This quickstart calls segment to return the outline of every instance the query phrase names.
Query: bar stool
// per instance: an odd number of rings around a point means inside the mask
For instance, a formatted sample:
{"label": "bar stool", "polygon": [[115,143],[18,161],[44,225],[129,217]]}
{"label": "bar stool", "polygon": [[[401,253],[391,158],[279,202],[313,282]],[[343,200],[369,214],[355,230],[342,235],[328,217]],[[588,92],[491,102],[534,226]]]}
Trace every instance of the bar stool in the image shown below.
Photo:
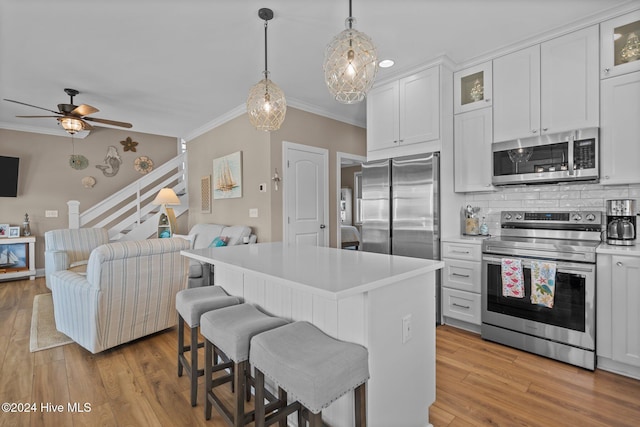
{"label": "bar stool", "polygon": [[[185,368],[190,377],[191,383],[191,406],[197,406],[197,377],[204,375],[204,370],[198,368],[198,348],[204,347],[204,343],[198,343],[198,329],[202,313],[228,306],[240,304],[240,299],[229,295],[219,286],[205,286],[201,287],[184,289],[176,293],[176,309],[178,313],[178,376],[181,377]],[[189,326],[191,339],[190,345],[184,346],[184,326],[185,322]],[[190,363],[183,354],[190,351]]]}
{"label": "bar stool", "polygon": [[[210,420],[212,404],[228,424],[237,427],[244,426],[253,420],[253,410],[245,414],[244,407],[244,399],[250,400],[250,387],[248,379],[250,375],[249,356],[249,346],[252,337],[261,333],[288,324],[286,320],[268,315],[260,311],[252,305],[246,303],[203,313],[200,322],[200,329],[205,341],[205,389],[206,393],[205,410],[205,419]],[[231,380],[235,386],[235,396],[234,407],[231,411],[215,392],[215,388]],[[212,355],[213,351],[221,351],[228,357],[229,362],[222,364],[213,365]],[[233,372],[213,380],[212,373],[229,367]]]}
{"label": "bar stool", "polygon": [[[353,390],[355,395],[355,426],[360,427],[366,426],[366,382],[369,378],[368,359],[368,350],[361,345],[337,340],[327,335],[308,322],[295,322],[256,336],[252,339],[250,349],[250,362],[255,371],[255,409],[256,427],[264,427],[286,418],[290,414],[298,411],[298,427],[304,426],[306,416],[311,427],[322,427],[322,411],[338,398]],[[270,414],[265,410],[264,399],[264,379],[265,375],[276,383],[279,389],[283,389],[297,400]]]}

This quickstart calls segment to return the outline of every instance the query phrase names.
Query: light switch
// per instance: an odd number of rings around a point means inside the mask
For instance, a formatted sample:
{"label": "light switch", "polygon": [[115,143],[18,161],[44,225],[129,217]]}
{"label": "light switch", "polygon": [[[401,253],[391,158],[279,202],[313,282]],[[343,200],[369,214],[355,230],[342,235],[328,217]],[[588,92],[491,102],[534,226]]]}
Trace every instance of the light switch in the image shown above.
{"label": "light switch", "polygon": [[58,216],[58,210],[45,210],[45,217],[48,218],[57,218]]}
{"label": "light switch", "polygon": [[257,218],[258,216],[258,209],[256,208],[251,208],[253,209],[249,209],[249,217],[253,218]]}

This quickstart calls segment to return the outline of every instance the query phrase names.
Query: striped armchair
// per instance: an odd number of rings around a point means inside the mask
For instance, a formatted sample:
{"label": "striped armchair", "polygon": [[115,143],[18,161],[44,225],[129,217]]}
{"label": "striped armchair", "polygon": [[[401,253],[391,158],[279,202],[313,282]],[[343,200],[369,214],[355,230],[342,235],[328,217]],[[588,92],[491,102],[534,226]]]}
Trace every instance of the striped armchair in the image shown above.
{"label": "striped armchair", "polygon": [[108,243],[109,239],[107,230],[102,228],[81,228],[79,229],[58,229],[45,232],[44,236],[45,240],[45,272],[46,286],[51,289],[50,277],[53,272],[63,270],[70,270],[84,273],[91,251],[100,245]]}
{"label": "striped armchair", "polygon": [[86,276],[68,270],[53,272],[50,277],[53,297],[55,320],[57,329],[91,352],[96,353],[173,326],[177,323],[175,296],[178,291],[186,287],[188,267],[187,258],[180,255],[181,250],[189,249],[189,241],[179,238],[119,242],[102,245],[92,251],[88,261]]}

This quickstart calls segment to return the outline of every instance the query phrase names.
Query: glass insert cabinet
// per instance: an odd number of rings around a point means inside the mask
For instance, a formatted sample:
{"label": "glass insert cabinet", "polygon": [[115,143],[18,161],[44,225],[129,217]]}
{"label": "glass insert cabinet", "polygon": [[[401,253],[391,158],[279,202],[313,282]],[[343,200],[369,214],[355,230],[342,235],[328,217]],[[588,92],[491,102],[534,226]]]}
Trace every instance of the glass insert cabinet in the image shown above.
{"label": "glass insert cabinet", "polygon": [[16,238],[0,238],[0,281],[20,279],[28,276],[31,281],[35,279],[36,272],[35,265],[35,237],[20,237]]}
{"label": "glass insert cabinet", "polygon": [[492,106],[492,64],[490,61],[485,63],[459,71],[454,74],[454,112],[457,114],[482,108]]}
{"label": "glass insert cabinet", "polygon": [[640,10],[606,21],[601,24],[601,77],[606,78],[620,75],[640,70]]}

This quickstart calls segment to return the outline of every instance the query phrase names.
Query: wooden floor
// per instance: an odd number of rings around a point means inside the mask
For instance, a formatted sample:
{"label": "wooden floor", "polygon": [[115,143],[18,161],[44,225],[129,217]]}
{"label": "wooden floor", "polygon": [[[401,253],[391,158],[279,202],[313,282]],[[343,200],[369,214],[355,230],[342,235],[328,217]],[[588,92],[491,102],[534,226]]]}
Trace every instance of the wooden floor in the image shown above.
{"label": "wooden floor", "polygon": [[[37,411],[32,413],[0,413],[0,426],[209,426],[216,427],[225,425],[213,410],[213,419],[205,423],[201,394],[197,408],[189,405],[189,381],[185,376],[178,378],[176,372],[176,333],[174,329],[95,355],[74,344],[34,353],[29,352],[29,335],[33,298],[37,294],[48,292],[42,279],[0,283],[0,402],[36,403]],[[485,341],[473,334],[444,326],[437,329],[437,401],[431,408],[431,422],[435,427],[481,425],[504,426],[640,426],[640,382],[602,371],[591,372]],[[72,414],[67,411],[67,403],[89,403],[92,411]],[[40,407],[48,403],[65,406],[63,413],[43,412]]]}

